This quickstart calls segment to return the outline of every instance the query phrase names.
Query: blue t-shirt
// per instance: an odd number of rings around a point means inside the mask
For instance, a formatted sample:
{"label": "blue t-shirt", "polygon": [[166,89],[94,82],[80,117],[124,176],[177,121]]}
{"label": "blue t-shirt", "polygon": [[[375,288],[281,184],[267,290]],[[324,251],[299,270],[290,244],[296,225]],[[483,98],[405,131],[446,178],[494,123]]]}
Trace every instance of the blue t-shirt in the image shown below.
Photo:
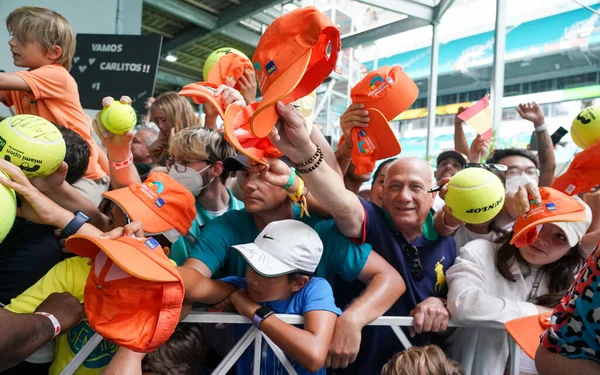
{"label": "blue t-shirt", "polygon": [[[178,266],[181,266],[190,255],[194,245],[187,236],[181,236],[172,246],[169,254],[169,258],[176,262]],[[214,216],[207,212],[197,199],[196,202],[196,208],[197,216],[190,229],[190,232],[194,239],[199,238],[201,232],[208,222],[215,218]],[[230,201],[229,206],[227,211],[238,210],[244,208],[244,204],[235,198],[230,190],[227,189]]]}
{"label": "blue t-shirt", "polygon": [[[387,212],[374,204],[360,199],[365,209],[366,241],[370,243],[378,253],[400,273],[406,283],[406,291],[384,315],[393,316],[408,316],[410,312],[416,305],[429,297],[435,297],[446,298],[447,288],[445,277],[445,273],[453,264],[457,254],[455,243],[453,237],[443,237],[438,234],[433,227],[433,216],[431,212],[424,225],[423,235],[410,243],[418,249],[420,262],[423,268],[424,276],[421,281],[417,281],[412,277],[410,260],[404,255],[403,246],[406,242],[402,234],[397,231]],[[397,337],[389,327],[364,327],[360,351],[356,362],[347,369],[347,374],[375,375],[380,373],[382,367],[395,353],[404,349]],[[347,303],[349,296],[358,296],[364,286],[355,283],[351,285],[336,285],[336,300],[340,303]],[[422,334],[410,339],[413,345],[423,345],[429,343],[435,337],[430,334]],[[338,295],[344,296],[338,299]]]}
{"label": "blue t-shirt", "polygon": [[[215,278],[230,276],[246,276],[248,262],[235,250],[230,248],[231,246],[249,243],[253,242],[260,232],[255,223],[253,215],[243,209],[228,212],[208,223],[197,240],[190,256],[202,261],[210,270]],[[299,208],[294,205],[294,217],[310,226],[319,234],[324,246],[322,257],[314,276],[322,277],[329,280],[335,275],[339,275],[344,281],[352,281],[356,279],[365,265],[372,248],[369,244],[357,244],[343,235],[337,228],[333,220],[321,218],[317,216],[299,218]]]}
{"label": "blue t-shirt", "polygon": [[[313,277],[301,290],[293,294],[289,299],[262,303],[259,305],[269,307],[276,313],[302,315],[314,310],[328,311],[340,316],[342,312],[335,304],[332,289],[328,282],[324,279],[317,277]],[[267,344],[264,341],[261,348],[261,375],[272,375],[287,374],[287,372],[279,360]],[[253,365],[253,353],[254,347],[252,344],[240,358],[237,363],[236,371],[238,375],[246,375],[252,373]],[[288,358],[299,375],[317,374],[322,375],[326,374],[325,367],[315,373],[308,371],[288,356]],[[221,281],[227,282],[235,285],[240,288],[247,289],[246,279],[238,276],[232,276],[221,279]],[[236,331],[237,339],[241,338],[248,329],[249,325],[237,325]]]}

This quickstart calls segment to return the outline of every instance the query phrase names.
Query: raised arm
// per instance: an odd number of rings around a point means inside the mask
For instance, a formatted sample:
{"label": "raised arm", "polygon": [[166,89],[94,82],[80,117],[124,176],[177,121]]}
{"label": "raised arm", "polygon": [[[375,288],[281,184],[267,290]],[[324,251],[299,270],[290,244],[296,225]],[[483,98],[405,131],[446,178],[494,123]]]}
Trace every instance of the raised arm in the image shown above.
{"label": "raised arm", "polygon": [[463,125],[463,121],[457,116],[468,108],[463,107],[459,107],[457,114],[454,121],[454,148],[459,152],[465,155],[469,155],[469,147],[466,136],[464,132]]}
{"label": "raised arm", "polygon": [[24,80],[16,74],[12,73],[8,73],[0,72],[0,90],[9,90],[24,91],[31,92],[31,89],[25,80]]}
{"label": "raised arm", "polygon": [[567,374],[590,375],[595,375],[600,373],[600,364],[591,360],[583,359],[572,359],[556,353],[553,353],[541,346],[537,350],[535,357],[535,361],[536,367],[540,375],[560,375]]}
{"label": "raised arm", "polygon": [[554,151],[554,146],[550,135],[546,127],[544,113],[536,102],[520,104],[517,111],[522,118],[533,123],[535,135],[538,147],[538,156],[540,164],[540,168],[539,187],[551,186],[554,180],[554,176],[556,165]]}
{"label": "raised arm", "polygon": [[273,130],[269,136],[274,145],[291,158],[295,164],[301,164],[312,159],[312,161],[301,167],[300,170],[311,170],[304,173],[297,169],[311,193],[317,201],[326,207],[326,211],[332,214],[338,228],[346,237],[357,238],[362,237],[362,233],[364,218],[364,210],[357,196],[345,189],[342,177],[333,170],[323,159],[317,151],[317,145],[311,142],[302,115],[292,106],[278,102],[276,107],[280,117],[280,122]]}
{"label": "raised arm", "polygon": [[189,301],[198,302],[202,302],[210,305],[219,303],[228,297],[233,292],[237,289],[234,285],[224,282],[211,279],[203,275],[195,269],[188,267],[177,267],[177,269],[182,278],[185,288],[185,299]]}

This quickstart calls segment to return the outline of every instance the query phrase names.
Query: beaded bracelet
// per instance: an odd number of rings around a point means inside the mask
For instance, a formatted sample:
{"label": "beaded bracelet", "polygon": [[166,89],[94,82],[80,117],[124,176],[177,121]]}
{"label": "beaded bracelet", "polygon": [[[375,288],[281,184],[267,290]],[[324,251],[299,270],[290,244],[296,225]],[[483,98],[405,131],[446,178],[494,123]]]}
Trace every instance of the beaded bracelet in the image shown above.
{"label": "beaded bracelet", "polygon": [[319,145],[317,144],[314,145],[318,148],[317,149],[315,153],[312,157],[305,161],[299,164],[293,163],[293,166],[297,169],[308,165],[315,161],[319,156],[321,153],[322,155],[322,151]]}
{"label": "beaded bracelet", "polygon": [[324,156],[323,152],[319,150],[320,151],[319,156],[319,158],[315,164],[308,168],[304,169],[297,169],[296,172],[302,174],[310,173],[320,166],[324,159]]}

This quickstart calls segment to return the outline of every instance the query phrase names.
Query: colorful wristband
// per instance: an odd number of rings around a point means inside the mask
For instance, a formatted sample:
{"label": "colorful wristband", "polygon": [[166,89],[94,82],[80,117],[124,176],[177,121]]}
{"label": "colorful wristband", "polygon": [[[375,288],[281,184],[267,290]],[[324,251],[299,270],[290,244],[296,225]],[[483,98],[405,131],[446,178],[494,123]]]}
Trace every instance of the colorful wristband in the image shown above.
{"label": "colorful wristband", "polygon": [[61,326],[59,322],[54,316],[54,315],[44,312],[35,312],[35,314],[44,316],[48,318],[52,323],[54,327],[54,334],[53,338],[57,336],[61,331]]}
{"label": "colorful wristband", "polygon": [[295,176],[296,174],[294,169],[291,169],[291,172],[288,180],[286,184],[286,185],[283,186],[283,189],[286,190],[290,188],[292,186],[295,179]]}
{"label": "colorful wristband", "polygon": [[113,167],[117,170],[119,170],[128,167],[129,165],[133,163],[133,156],[131,152],[130,155],[126,160],[119,162],[114,162],[110,160],[109,161],[109,165]]}

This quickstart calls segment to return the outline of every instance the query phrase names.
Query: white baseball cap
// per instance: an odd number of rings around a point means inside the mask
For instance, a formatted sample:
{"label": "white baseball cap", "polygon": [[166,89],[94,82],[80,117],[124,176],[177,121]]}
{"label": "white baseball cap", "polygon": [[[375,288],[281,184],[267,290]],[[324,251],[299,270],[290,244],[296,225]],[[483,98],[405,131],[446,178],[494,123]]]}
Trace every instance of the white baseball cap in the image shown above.
{"label": "white baseball cap", "polygon": [[253,243],[231,246],[240,253],[257,273],[265,277],[275,277],[299,271],[307,273],[314,273],[320,261],[323,250],[323,243],[315,230],[302,222],[295,220],[283,220],[269,223],[258,236]]}

